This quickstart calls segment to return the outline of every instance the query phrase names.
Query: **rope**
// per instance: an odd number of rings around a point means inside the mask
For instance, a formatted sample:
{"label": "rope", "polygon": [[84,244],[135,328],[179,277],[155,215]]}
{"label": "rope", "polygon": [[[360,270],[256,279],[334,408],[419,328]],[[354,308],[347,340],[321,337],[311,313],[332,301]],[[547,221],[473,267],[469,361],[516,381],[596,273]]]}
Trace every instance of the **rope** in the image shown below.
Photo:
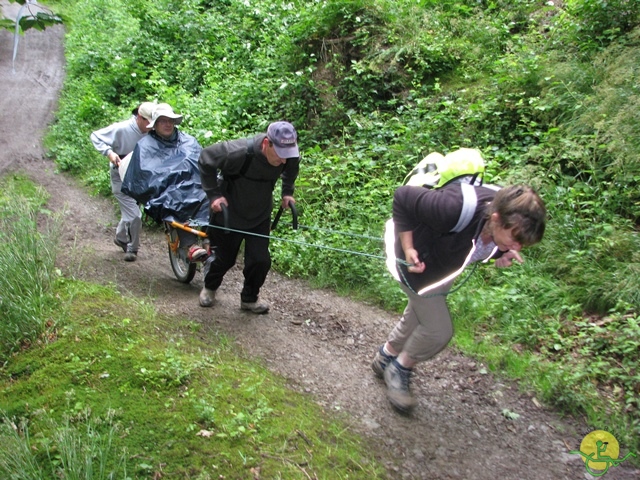
{"label": "rope", "polygon": [[[424,298],[429,298],[442,295],[446,296],[456,292],[467,282],[475,271],[478,265],[474,263],[471,271],[463,281],[453,289],[444,293],[425,295],[419,295],[409,284],[405,276],[403,271],[399,269],[400,274],[404,281],[404,283],[412,292]],[[354,237],[377,241],[383,241],[383,238],[345,232],[336,231],[328,229],[298,225],[298,228],[313,230]],[[328,248],[333,250],[342,251],[358,255],[365,255],[380,259],[386,260],[386,257],[376,256],[345,250],[340,250],[329,247],[324,247],[307,243],[306,245],[322,248]],[[396,259],[396,263],[409,267],[414,265],[406,261],[398,258]],[[275,239],[278,237],[270,237]]]}
{"label": "rope", "polygon": [[[308,246],[337,252],[350,254],[360,256],[382,260],[386,260],[385,256],[376,255],[372,254],[333,247],[294,240],[270,235],[266,235],[229,228],[223,227],[225,226],[214,225],[202,222],[190,221],[191,225],[203,227],[210,227],[232,232],[275,240],[291,243],[303,246]],[[403,260],[397,258],[397,261],[403,263],[408,266],[409,264]],[[343,232],[334,232],[338,234]],[[352,234],[353,236],[357,236],[357,234]],[[349,234],[343,233],[343,234],[347,235]]]}
{"label": "rope", "polygon": [[366,235],[337,231],[316,227],[306,226],[302,225],[298,225],[298,228],[302,229],[318,231],[333,234],[338,234],[342,236],[347,236],[382,242],[383,238],[379,237],[375,237]]}
{"label": "rope", "polygon": [[[266,235],[234,229],[193,220],[188,222],[191,225],[203,227],[210,227],[232,232],[275,240],[322,249],[382,260],[386,262],[386,257],[372,254],[344,249],[294,240],[281,237],[275,237],[271,235]],[[477,262],[474,262],[471,272],[466,277],[460,284],[447,292],[425,295],[418,294],[410,285],[406,278],[402,269],[398,269],[403,281],[403,284],[409,288],[411,292],[423,298],[430,298],[438,296],[447,296],[458,291],[471,277],[477,267]],[[346,232],[336,232],[328,229],[305,227],[304,228],[334,233],[338,233],[344,235],[381,241],[383,239],[356,234],[350,234]],[[396,258],[396,263],[408,267],[414,265],[402,259]]]}

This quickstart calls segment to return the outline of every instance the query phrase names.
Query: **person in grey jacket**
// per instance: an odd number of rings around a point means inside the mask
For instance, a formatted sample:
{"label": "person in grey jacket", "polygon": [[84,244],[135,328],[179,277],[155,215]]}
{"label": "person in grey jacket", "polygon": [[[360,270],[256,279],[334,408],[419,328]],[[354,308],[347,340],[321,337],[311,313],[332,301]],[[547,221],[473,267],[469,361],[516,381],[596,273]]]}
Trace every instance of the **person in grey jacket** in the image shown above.
{"label": "person in grey jacket", "polygon": [[118,168],[122,159],[133,151],[138,141],[145,136],[150,129],[148,125],[152,117],[155,104],[150,102],[144,102],[134,109],[131,117],[127,120],[115,123],[91,133],[90,139],[96,149],[110,161],[110,179],[112,191],[120,207],[121,217],[116,228],[114,243],[121,248],[125,254],[124,261],[136,261],[139,245],[139,238],[142,225],[140,208],[135,200],[121,192],[122,181]]}
{"label": "person in grey jacket", "polygon": [[[244,240],[244,285],[240,296],[242,309],[259,314],[268,313],[269,305],[258,300],[260,290],[271,267],[269,248],[270,221],[273,202],[273,191],[278,179],[282,178],[282,208],[288,208],[293,202],[294,184],[299,172],[299,153],[296,130],[289,122],[278,121],[270,124],[266,133],[261,133],[252,137],[216,143],[202,150],[199,161],[202,186],[210,202],[211,212],[210,227],[207,232],[214,251],[206,264],[204,286],[199,296],[200,306],[212,307],[218,289],[226,272],[234,265],[241,245]],[[228,208],[229,228],[235,230],[225,232],[221,228],[224,224],[223,207]]]}
{"label": "person in grey jacket", "polygon": [[388,268],[408,297],[408,304],[401,318],[374,356],[372,367],[374,373],[385,381],[388,400],[399,412],[408,413],[415,407],[416,401],[410,391],[410,379],[414,366],[433,357],[446,347],[453,335],[453,326],[445,298],[455,279],[469,263],[495,261],[496,267],[510,267],[514,261],[522,264],[521,248],[541,242],[545,228],[546,209],[542,200],[532,188],[524,185],[505,187],[497,191],[483,186],[474,186],[478,201],[472,221],[458,233],[451,232],[459,219],[464,201],[460,183],[437,189],[429,189],[418,186],[401,186],[394,193],[392,223],[388,224],[386,233]]}

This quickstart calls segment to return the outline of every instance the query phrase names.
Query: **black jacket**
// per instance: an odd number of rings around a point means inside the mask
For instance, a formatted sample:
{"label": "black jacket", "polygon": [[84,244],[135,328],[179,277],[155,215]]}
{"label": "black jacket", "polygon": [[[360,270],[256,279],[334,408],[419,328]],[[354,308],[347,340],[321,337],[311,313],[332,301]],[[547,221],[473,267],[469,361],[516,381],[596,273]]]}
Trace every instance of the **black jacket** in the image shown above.
{"label": "black jacket", "polygon": [[[496,193],[494,189],[483,187],[475,187],[478,203],[472,220],[465,229],[457,233],[449,232],[458,222],[463,204],[463,198],[460,185],[454,183],[438,189],[431,189],[413,186],[402,186],[395,191],[393,203],[393,219],[396,237],[400,232],[413,231],[414,246],[426,266],[425,271],[419,274],[407,272],[407,267],[398,262],[397,266],[400,270],[400,279],[417,291],[454,273],[463,266],[486,221],[486,210]],[[398,259],[406,260],[399,239],[395,243],[395,254]],[[503,254],[498,251],[493,258],[497,258]]]}
{"label": "black jacket", "polygon": [[[299,159],[288,159],[286,164],[275,167],[269,164],[261,151],[261,145],[266,135],[260,134],[253,137],[216,143],[202,150],[199,159],[202,186],[210,201],[223,196],[228,200],[230,228],[239,229],[250,229],[270,218],[273,204],[273,190],[278,179],[282,177],[282,196],[293,196],[295,181],[299,171]],[[245,172],[241,174],[250,144],[253,146],[253,156],[246,168]],[[216,214],[212,220],[217,224],[222,224],[222,214]]]}

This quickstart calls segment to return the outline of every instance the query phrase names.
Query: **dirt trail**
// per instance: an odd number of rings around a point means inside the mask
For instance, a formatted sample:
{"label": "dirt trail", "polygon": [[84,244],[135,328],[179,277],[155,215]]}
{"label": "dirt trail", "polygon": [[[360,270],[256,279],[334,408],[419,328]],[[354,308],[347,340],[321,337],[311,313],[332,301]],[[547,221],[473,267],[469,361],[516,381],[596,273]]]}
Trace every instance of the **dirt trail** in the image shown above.
{"label": "dirt trail", "polygon": [[[138,261],[129,264],[122,261],[122,253],[112,242],[116,217],[110,199],[91,197],[69,177],[55,173],[54,163],[45,158],[40,139],[56,108],[56,99],[64,77],[63,30],[58,27],[41,32],[28,31],[21,41],[14,75],[11,68],[13,38],[10,32],[0,31],[0,77],[3,86],[0,101],[0,174],[22,170],[51,193],[49,209],[64,212],[65,225],[59,262],[66,274],[93,281],[115,284],[123,294],[149,298],[160,311],[200,322],[208,328],[231,334],[247,355],[262,359],[269,368],[289,379],[292,388],[304,392],[328,410],[348,414],[353,429],[362,433],[389,468],[389,478],[436,479],[529,479],[550,480],[590,478],[580,458],[567,452],[578,448],[583,437],[591,430],[578,420],[561,417],[553,411],[539,406],[531,396],[518,391],[517,385],[482,373],[482,365],[449,349],[417,371],[414,387],[419,403],[412,417],[398,416],[387,403],[382,383],[375,378],[369,367],[370,357],[396,321],[397,315],[320,290],[311,289],[303,282],[288,279],[271,272],[261,297],[272,303],[271,314],[255,317],[239,310],[241,275],[239,267],[230,272],[219,292],[219,301],[211,310],[198,307],[197,297],[203,281],[199,272],[191,285],[182,285],[173,278],[162,234],[144,229]],[[640,471],[622,465],[608,471],[607,480],[627,480],[640,478]],[[501,414],[504,409],[520,414],[518,420],[508,420]]]}

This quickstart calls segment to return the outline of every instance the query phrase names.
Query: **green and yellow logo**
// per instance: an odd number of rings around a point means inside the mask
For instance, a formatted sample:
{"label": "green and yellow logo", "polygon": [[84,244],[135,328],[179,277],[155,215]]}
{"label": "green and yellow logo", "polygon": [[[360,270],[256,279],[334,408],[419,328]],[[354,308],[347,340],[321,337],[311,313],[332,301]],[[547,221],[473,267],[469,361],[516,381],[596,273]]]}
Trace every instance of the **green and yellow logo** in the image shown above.
{"label": "green and yellow logo", "polygon": [[596,477],[604,475],[610,467],[617,466],[631,456],[635,457],[635,454],[629,453],[619,460],[620,449],[619,444],[615,437],[608,432],[601,430],[597,430],[590,433],[584,437],[581,443],[579,451],[571,451],[568,453],[581,455],[588,473]]}

